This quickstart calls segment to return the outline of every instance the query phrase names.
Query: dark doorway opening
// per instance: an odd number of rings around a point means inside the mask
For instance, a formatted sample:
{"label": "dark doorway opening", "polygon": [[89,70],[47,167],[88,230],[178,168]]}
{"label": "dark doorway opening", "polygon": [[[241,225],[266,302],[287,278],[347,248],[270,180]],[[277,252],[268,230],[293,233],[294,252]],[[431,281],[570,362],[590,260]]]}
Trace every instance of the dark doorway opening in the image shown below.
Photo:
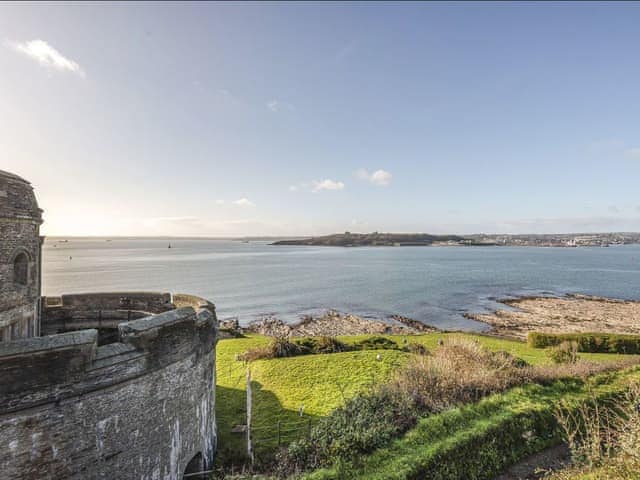
{"label": "dark doorway opening", "polygon": [[183,479],[186,480],[207,480],[207,474],[200,474],[198,473],[204,471],[204,463],[202,454],[199,451],[189,462],[186,467],[184,472]]}

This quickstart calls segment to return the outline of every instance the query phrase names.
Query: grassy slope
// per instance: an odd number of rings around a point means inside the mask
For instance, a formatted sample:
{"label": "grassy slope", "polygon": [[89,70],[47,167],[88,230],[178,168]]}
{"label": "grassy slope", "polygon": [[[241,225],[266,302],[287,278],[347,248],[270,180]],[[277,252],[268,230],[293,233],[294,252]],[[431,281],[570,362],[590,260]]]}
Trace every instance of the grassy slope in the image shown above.
{"label": "grassy slope", "polygon": [[[410,357],[407,353],[386,350],[353,352],[325,355],[314,355],[252,362],[251,366],[253,382],[253,420],[257,444],[269,449],[277,443],[276,439],[260,441],[261,437],[274,437],[276,433],[275,425],[279,421],[283,423],[282,442],[290,441],[305,433],[305,422],[326,415],[349,398],[373,384],[382,382]],[[222,461],[231,457],[239,460],[244,448],[244,435],[229,432],[235,424],[245,424],[246,380],[246,365],[235,359],[236,355],[256,346],[267,344],[271,339],[256,335],[245,338],[220,340],[217,347],[217,392],[216,409],[218,429],[219,453]],[[474,338],[491,349],[508,351],[532,364],[547,362],[544,350],[530,348],[524,343],[483,336],[460,334],[426,334],[406,337],[409,342],[421,343],[431,349],[437,348],[438,340],[453,335],[461,335]],[[609,354],[580,354],[581,358],[599,360],[616,357]],[[353,342],[369,337],[368,335],[340,337],[342,341]],[[387,336],[399,344],[403,343],[404,336]],[[300,405],[304,405],[304,419],[297,416]],[[285,427],[297,423],[299,429],[296,433]],[[375,361],[378,354],[382,357],[382,361]]]}
{"label": "grassy slope", "polygon": [[[491,478],[503,468],[521,458],[558,442],[557,438],[548,435],[548,431],[542,430],[529,439],[519,438],[518,453],[514,445],[506,451],[499,449],[493,452],[491,442],[487,443],[484,436],[489,432],[494,436],[517,417],[533,419],[540,415],[553,416],[553,406],[560,401],[574,401],[623,391],[631,380],[640,378],[640,368],[634,367],[625,371],[598,376],[582,387],[579,382],[559,382],[552,386],[531,385],[515,388],[504,394],[493,395],[475,404],[467,405],[422,419],[415,428],[389,446],[361,459],[361,463],[356,467],[345,465],[335,468],[319,470],[304,477],[310,480],[326,480],[342,478],[376,480],[403,480],[417,478]],[[457,449],[467,452],[468,457],[458,457],[471,460],[468,465],[461,462],[461,468],[456,469],[455,462],[442,462]],[[487,444],[481,455],[475,458],[476,445],[483,442]]]}

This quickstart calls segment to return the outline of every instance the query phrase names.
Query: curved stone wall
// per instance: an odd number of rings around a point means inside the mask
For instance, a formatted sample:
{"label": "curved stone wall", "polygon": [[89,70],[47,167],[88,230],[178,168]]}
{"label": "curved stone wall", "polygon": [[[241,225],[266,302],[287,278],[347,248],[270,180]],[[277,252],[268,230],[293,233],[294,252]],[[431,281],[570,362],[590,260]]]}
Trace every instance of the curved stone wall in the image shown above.
{"label": "curved stone wall", "polygon": [[[193,459],[203,459],[196,467],[207,468],[212,462],[216,444],[214,407],[216,320],[213,304],[193,296],[196,306],[186,306],[118,324],[118,341],[98,347],[98,332],[94,329],[0,343],[0,470],[3,479],[112,479],[179,480],[187,467],[194,469]],[[90,308],[88,298],[73,297],[66,304]],[[114,307],[103,297],[102,307]],[[66,305],[64,296],[59,304]]]}
{"label": "curved stone wall", "polygon": [[[40,285],[41,238],[38,231],[43,219],[32,188],[27,181],[15,175],[0,170],[0,341],[4,341],[38,335],[38,312]],[[20,272],[24,272],[24,279],[20,278]]]}

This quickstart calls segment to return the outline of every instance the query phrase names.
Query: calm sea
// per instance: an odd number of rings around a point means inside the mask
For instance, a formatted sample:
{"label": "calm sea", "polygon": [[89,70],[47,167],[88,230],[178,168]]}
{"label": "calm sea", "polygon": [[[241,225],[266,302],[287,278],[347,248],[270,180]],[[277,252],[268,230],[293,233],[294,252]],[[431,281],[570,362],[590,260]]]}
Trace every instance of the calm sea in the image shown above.
{"label": "calm sea", "polygon": [[132,290],[157,290],[200,295],[217,304],[219,318],[237,316],[243,324],[271,313],[286,321],[297,321],[301,315],[318,313],[330,308],[382,319],[392,314],[400,314],[443,328],[482,329],[482,325],[462,318],[462,313],[487,311],[497,307],[493,299],[516,295],[582,293],[628,299],[640,299],[640,245],[603,248],[449,247],[387,247],[353,248],[271,246],[266,242],[243,243],[239,241],[191,239],[72,239],[65,242],[58,239],[47,239],[44,247],[43,288],[45,295],[86,292]]}

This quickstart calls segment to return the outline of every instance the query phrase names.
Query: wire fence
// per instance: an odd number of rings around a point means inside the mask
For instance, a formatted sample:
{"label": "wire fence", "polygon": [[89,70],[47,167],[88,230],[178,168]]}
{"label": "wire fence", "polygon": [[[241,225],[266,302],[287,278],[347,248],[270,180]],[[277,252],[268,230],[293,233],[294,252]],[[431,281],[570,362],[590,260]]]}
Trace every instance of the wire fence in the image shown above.
{"label": "wire fence", "polygon": [[251,428],[252,432],[252,444],[255,445],[267,443],[274,443],[280,446],[304,438],[309,438],[311,433],[312,423],[312,419],[309,418],[295,422],[286,422],[278,421],[276,424]]}

